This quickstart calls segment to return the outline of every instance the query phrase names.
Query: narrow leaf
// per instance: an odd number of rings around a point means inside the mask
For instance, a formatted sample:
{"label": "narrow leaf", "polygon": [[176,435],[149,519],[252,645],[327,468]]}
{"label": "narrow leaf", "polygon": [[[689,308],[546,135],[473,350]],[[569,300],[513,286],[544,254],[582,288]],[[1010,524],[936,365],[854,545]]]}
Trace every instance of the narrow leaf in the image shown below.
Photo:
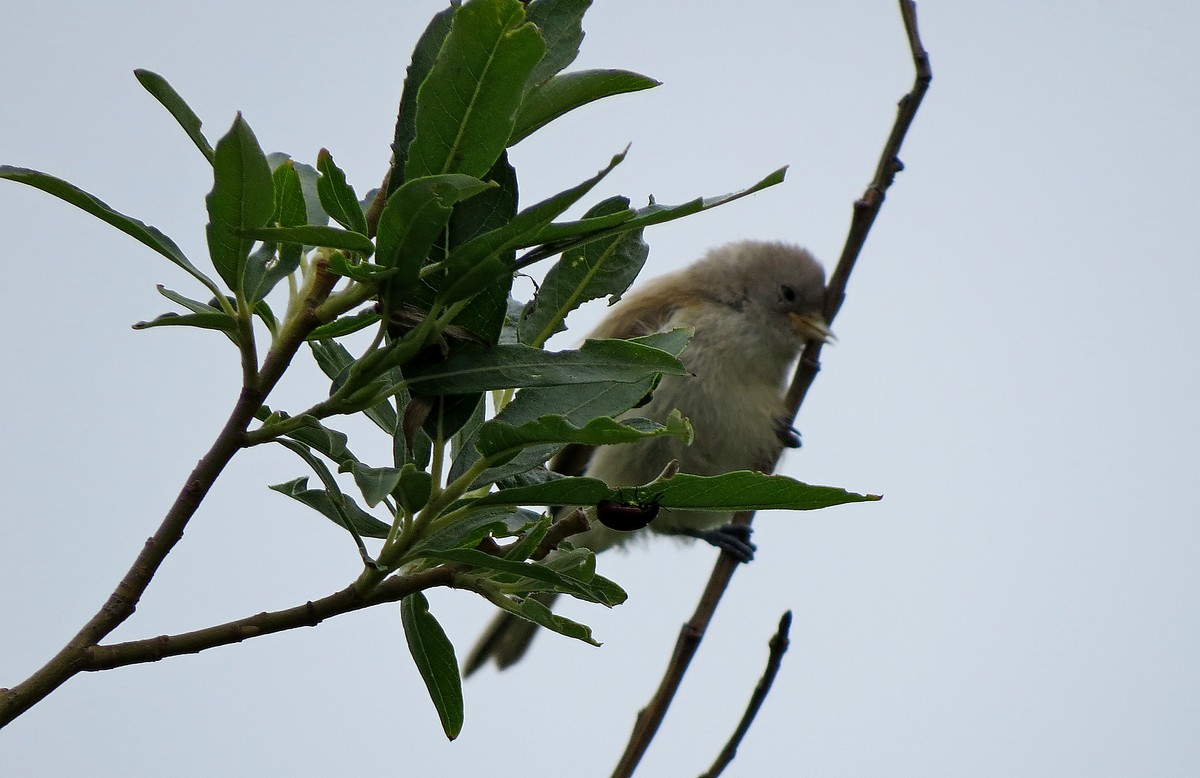
{"label": "narrow leaf", "polygon": [[536,27],[525,22],[523,5],[517,0],[469,0],[458,9],[437,60],[418,92],[415,137],[409,148],[404,180],[430,175],[456,172],[479,177],[487,172],[507,145],[528,77],[544,53],[544,44]]}
{"label": "narrow leaf", "polygon": [[329,323],[316,328],[307,336],[307,340],[314,341],[339,338],[377,324],[380,320],[380,314],[371,308],[356,313],[341,317]]}
{"label": "narrow leaf", "polygon": [[[268,155],[268,162],[276,173],[287,162],[298,176],[306,217],[304,223],[319,225],[326,225],[329,221],[329,217],[321,204],[318,186],[320,175],[313,166],[292,159],[288,154],[281,152],[273,152]],[[283,226],[297,226],[291,222],[282,220],[283,212],[277,211],[279,223]]]}
{"label": "narrow leaf", "polygon": [[214,161],[214,151],[201,130],[202,122],[173,87],[159,74],[143,69],[135,69],[134,74],[141,85],[166,108],[196,146],[212,165]]}
{"label": "narrow leaf", "polygon": [[351,472],[358,487],[368,507],[373,507],[389,496],[401,480],[401,472],[399,468],[387,467],[378,468],[368,466],[360,462],[349,461],[341,469],[344,473],[347,469]]}
{"label": "narrow leaf", "polygon": [[453,646],[440,625],[429,611],[428,601],[422,593],[416,592],[401,600],[400,609],[402,622],[409,650],[427,688],[448,739],[454,740],[461,731],[464,719],[464,706],[460,676]]}
{"label": "narrow leaf", "polygon": [[555,76],[545,83],[531,91],[524,100],[518,113],[509,145],[514,145],[557,118],[579,107],[606,97],[657,87],[661,82],[637,73],[621,70],[586,70]]}
{"label": "narrow leaf", "polygon": [[579,238],[534,249],[518,259],[516,266],[520,269],[579,245],[604,238],[615,233],[632,229],[641,229],[645,227],[670,221],[723,205],[780,183],[784,180],[787,168],[783,167],[773,172],[755,184],[743,190],[713,198],[697,198],[681,205],[667,206],[654,203],[639,210],[637,216],[608,229]]}
{"label": "narrow leaf", "polygon": [[416,543],[406,559],[421,558],[426,552],[447,550],[455,548],[474,548],[484,538],[490,536],[498,538],[516,535],[540,519],[541,515],[524,509],[515,510],[502,507],[479,510],[436,530]]}
{"label": "narrow leaf", "polygon": [[[785,476],[748,471],[737,471],[716,476],[701,476],[681,473],[668,480],[638,489],[638,499],[642,501],[655,500],[664,508],[716,511],[765,510],[811,510],[847,503],[879,500],[879,496],[858,494],[834,487],[810,485]],[[602,500],[629,500],[629,489],[612,489],[598,479],[581,477],[561,479],[541,484],[499,491],[481,498],[476,504],[481,506],[504,505],[593,505]]]}
{"label": "narrow leaf", "polygon": [[190,262],[173,240],[154,227],[115,211],[101,200],[71,184],[54,176],[34,170],[4,165],[0,167],[0,178],[19,182],[44,191],[96,217],[130,236],[159,253],[197,279],[216,295],[223,294],[217,284]]}
{"label": "narrow leaf", "polygon": [[[311,448],[343,467],[357,459],[347,446],[348,438],[346,434],[328,427],[315,417],[306,415],[301,417],[305,425],[290,432],[285,436]],[[287,414],[280,412],[272,412],[268,406],[260,406],[255,415],[256,419],[266,425],[290,418]]]}
{"label": "narrow leaf", "polygon": [[537,562],[521,562],[494,556],[475,549],[458,548],[444,551],[427,553],[428,558],[462,564],[500,574],[493,577],[500,582],[518,583],[523,578],[549,585],[549,590],[561,592],[610,607],[621,603],[607,600],[612,591],[607,587],[592,587],[589,583]]}
{"label": "narrow leaf", "polygon": [[589,627],[554,613],[546,606],[533,597],[513,598],[498,595],[487,598],[494,604],[506,611],[560,634],[597,646],[602,645],[594,640]]}
{"label": "narrow leaf", "polygon": [[583,16],[591,5],[591,0],[535,0],[527,5],[527,19],[539,29],[545,43],[546,53],[533,69],[528,79],[530,87],[541,84],[571,64],[577,56],[584,37],[582,26]]}
{"label": "narrow leaf", "polygon": [[433,67],[451,26],[457,6],[451,6],[434,15],[415,45],[405,79],[397,114],[397,119],[392,147],[393,158],[387,195],[397,190],[406,181],[404,176],[409,148],[416,133],[417,98],[419,90]]}
{"label": "narrow leaf", "polygon": [[364,234],[326,226],[304,225],[281,227],[263,227],[238,231],[241,236],[257,240],[278,243],[290,243],[300,245],[316,246],[353,251],[368,256],[374,252],[375,244]]}
{"label": "narrow leaf", "polygon": [[519,426],[515,426],[494,420],[482,426],[475,445],[481,455],[497,464],[502,464],[517,455],[523,448],[544,443],[577,443],[589,445],[621,444],[664,435],[672,435],[690,445],[692,437],[690,425],[675,410],[665,426],[637,417],[620,422],[608,417],[595,418],[582,426],[576,426],[562,416],[546,416]]}
{"label": "narrow leaf", "polygon": [[307,477],[301,477],[287,483],[272,485],[268,488],[293,498],[318,512],[343,528],[362,536],[382,539],[388,537],[390,526],[358,508],[343,507],[350,521],[349,525],[334,504],[327,490],[307,488]]}
{"label": "narrow leaf", "polygon": [[444,302],[451,302],[469,297],[492,282],[499,275],[511,275],[513,268],[510,263],[502,261],[497,257],[498,252],[521,245],[522,240],[542,230],[558,216],[577,202],[626,158],[626,150],[614,156],[608,165],[591,178],[523,210],[503,227],[483,234],[454,250],[444,263],[450,281],[440,290]]}
{"label": "narrow leaf", "polygon": [[[562,257],[548,272],[521,320],[518,329],[521,342],[540,347],[553,334],[562,330],[566,316],[585,302],[605,296],[611,296],[610,304],[620,297],[640,272],[649,254],[649,247],[642,239],[642,231],[638,229],[619,233],[586,244],[564,253]],[[628,201],[624,198],[613,198],[599,204],[587,213],[587,217],[602,217],[608,214],[627,212]]]}
{"label": "narrow leaf", "polygon": [[380,217],[377,237],[379,265],[397,270],[388,283],[384,297],[389,310],[394,310],[411,295],[418,280],[420,269],[428,260],[431,248],[448,223],[455,204],[493,186],[474,177],[458,174],[420,177],[405,183],[389,199]]}
{"label": "narrow leaf", "polygon": [[366,219],[354,189],[347,181],[345,174],[336,164],[328,150],[323,148],[319,151],[317,168],[321,175],[317,182],[317,190],[323,210],[336,221],[348,230],[362,234],[368,233]]}
{"label": "narrow leaf", "polygon": [[149,321],[139,321],[131,326],[136,330],[142,330],[156,327],[171,326],[193,327],[216,330],[231,333],[236,332],[237,324],[235,320],[223,312],[213,313],[193,313],[189,314],[165,313]]}
{"label": "narrow leaf", "polygon": [[660,350],[623,340],[588,340],[579,350],[554,352],[518,345],[499,345],[491,347],[468,345],[445,360],[405,375],[407,385],[423,394],[461,394],[502,388],[590,383],[601,381],[638,381],[654,374],[687,374],[678,359]]}
{"label": "narrow leaf", "polygon": [[[332,380],[331,393],[341,386],[355,361],[353,357],[343,345],[330,339],[309,340],[309,346],[319,367]],[[384,400],[363,411],[366,416],[390,436],[397,430],[397,414],[390,401]]]}
{"label": "narrow leaf", "polygon": [[274,190],[270,168],[255,136],[239,113],[228,133],[218,142],[214,158],[214,186],[206,198],[209,220],[206,230],[210,255],[217,272],[231,289],[241,290],[247,257],[254,240],[240,235],[241,231],[265,226],[274,214]]}

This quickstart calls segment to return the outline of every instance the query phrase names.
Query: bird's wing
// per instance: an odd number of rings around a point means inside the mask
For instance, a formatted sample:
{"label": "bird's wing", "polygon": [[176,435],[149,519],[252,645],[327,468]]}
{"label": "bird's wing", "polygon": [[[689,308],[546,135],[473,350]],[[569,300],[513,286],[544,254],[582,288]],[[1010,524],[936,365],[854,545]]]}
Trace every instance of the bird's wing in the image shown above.
{"label": "bird's wing", "polygon": [[[604,338],[627,339],[664,331],[671,318],[688,299],[681,291],[674,276],[666,276],[651,281],[629,296],[620,301],[588,336],[593,339]],[[569,476],[583,476],[596,447],[580,444],[569,444],[549,461],[548,468],[554,472]]]}

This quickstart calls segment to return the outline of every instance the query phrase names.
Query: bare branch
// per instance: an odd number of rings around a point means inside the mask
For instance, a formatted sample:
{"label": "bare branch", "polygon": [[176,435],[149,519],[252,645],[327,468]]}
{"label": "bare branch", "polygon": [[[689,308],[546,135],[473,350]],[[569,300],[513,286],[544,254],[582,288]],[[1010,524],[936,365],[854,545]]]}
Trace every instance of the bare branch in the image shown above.
{"label": "bare branch", "polygon": [[699,778],[717,778],[732,761],[736,755],[738,747],[743,740],[767,695],[781,666],[783,656],[789,647],[789,634],[792,618],[790,609],[781,617],[777,631],[768,644],[769,652],[767,664],[763,674],[755,688],[744,714],[733,734],[711,767]]}
{"label": "bare branch", "polygon": [[320,269],[305,301],[304,312],[289,329],[284,330],[257,373],[242,390],[229,418],[210,449],[194,468],[154,535],[148,539],[126,574],[100,609],[54,657],[26,680],[10,689],[0,689],[0,728],[44,698],[76,674],[86,669],[88,652],[133,614],[141,597],[167,556],[182,537],[187,525],[211,487],[233,457],[245,444],[245,433],[257,410],[280,378],[309,332],[322,322],[313,311],[328,295],[338,277]]}
{"label": "bare branch", "polygon": [[168,657],[200,652],[209,649],[300,627],[312,627],[329,618],[387,602],[395,602],[412,593],[437,586],[454,586],[455,568],[443,565],[432,569],[409,575],[399,575],[389,578],[366,595],[359,595],[352,586],[325,597],[280,611],[260,613],[234,621],[190,632],[108,645],[99,645],[88,648],[80,669],[86,671],[100,671],[128,665],[157,661]]}
{"label": "bare branch", "polygon": [[[898,157],[901,145],[932,78],[928,55],[921,44],[917,24],[915,3],[911,0],[900,0],[900,8],[916,73],[913,88],[899,101],[897,116],[879,159],[874,178],[861,198],[855,202],[848,236],[838,263],[827,285],[824,310],[827,322],[831,323],[841,307],[849,277],[896,173],[904,168]],[[722,554],[716,563],[691,619],[682,627],[672,656],[659,686],[649,704],[639,712],[629,741],[612,778],[627,778],[632,775],[658,729],[738,564],[730,555]],[[809,341],[805,347],[786,397],[787,406],[794,418],[820,368],[821,341]],[[750,525],[753,512],[742,512],[733,517],[733,523]]]}

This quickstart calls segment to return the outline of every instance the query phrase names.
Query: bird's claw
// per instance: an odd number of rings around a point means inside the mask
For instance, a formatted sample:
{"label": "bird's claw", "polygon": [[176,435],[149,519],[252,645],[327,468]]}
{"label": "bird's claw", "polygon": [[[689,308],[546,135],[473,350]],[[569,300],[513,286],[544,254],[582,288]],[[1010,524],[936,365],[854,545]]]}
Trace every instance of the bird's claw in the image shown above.
{"label": "bird's claw", "polygon": [[681,534],[701,539],[728,554],[740,563],[749,563],[753,558],[758,546],[749,541],[753,531],[751,526],[744,524],[736,524],[730,523],[711,530],[702,531],[696,530],[682,530]]}
{"label": "bird's claw", "polygon": [[798,448],[802,446],[800,432],[785,418],[778,418],[776,421],[776,433],[780,442],[784,447],[791,448]]}

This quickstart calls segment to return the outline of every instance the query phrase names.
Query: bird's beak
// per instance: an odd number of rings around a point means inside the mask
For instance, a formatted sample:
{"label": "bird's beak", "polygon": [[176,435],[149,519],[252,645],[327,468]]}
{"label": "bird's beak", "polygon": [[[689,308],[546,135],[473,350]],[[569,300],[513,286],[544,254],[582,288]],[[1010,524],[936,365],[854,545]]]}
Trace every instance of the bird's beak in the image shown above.
{"label": "bird's beak", "polygon": [[807,339],[819,341],[823,343],[831,343],[837,340],[822,317],[817,314],[803,314],[791,312],[787,314],[795,329]]}

